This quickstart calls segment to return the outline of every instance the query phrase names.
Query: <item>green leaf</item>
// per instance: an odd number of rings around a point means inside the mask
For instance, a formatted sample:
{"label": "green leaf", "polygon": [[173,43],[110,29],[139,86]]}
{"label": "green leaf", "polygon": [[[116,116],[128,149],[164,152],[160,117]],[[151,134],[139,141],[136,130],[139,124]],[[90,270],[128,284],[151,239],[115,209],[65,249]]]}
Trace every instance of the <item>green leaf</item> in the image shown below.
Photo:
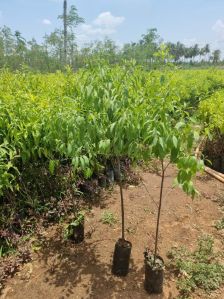
{"label": "green leaf", "polygon": [[172,137],[173,145],[176,149],[178,145],[178,141],[176,137],[176,136],[174,136]]}
{"label": "green leaf", "polygon": [[179,122],[175,125],[175,127],[177,130],[181,129],[184,125],[185,127],[185,123],[181,121]]}
{"label": "green leaf", "polygon": [[50,160],[49,163],[49,170],[52,176],[54,174],[55,170],[56,163],[55,160]]}
{"label": "green leaf", "polygon": [[67,155],[70,156],[72,152],[72,144],[70,143],[68,143],[67,148]]}
{"label": "green leaf", "polygon": [[99,143],[99,152],[103,154],[107,154],[109,152],[110,146],[110,140],[108,139],[104,140],[101,140]]}

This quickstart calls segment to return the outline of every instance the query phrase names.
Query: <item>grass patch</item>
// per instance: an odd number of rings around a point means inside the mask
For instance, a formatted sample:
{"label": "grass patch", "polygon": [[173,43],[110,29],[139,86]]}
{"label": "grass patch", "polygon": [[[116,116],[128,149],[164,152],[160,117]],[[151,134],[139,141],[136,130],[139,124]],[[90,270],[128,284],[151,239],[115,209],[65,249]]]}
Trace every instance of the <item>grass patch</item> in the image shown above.
{"label": "grass patch", "polygon": [[179,249],[173,249],[168,253],[168,257],[171,260],[170,265],[173,270],[178,274],[177,286],[180,291],[181,298],[189,298],[190,294],[196,290],[200,289],[208,293],[219,288],[224,282],[224,264],[221,264],[219,260],[221,253],[214,253],[214,242],[211,236],[202,236],[198,241],[197,247],[195,251],[190,252],[185,248],[183,247]]}
{"label": "grass patch", "polygon": [[223,218],[215,223],[215,228],[218,230],[223,230],[224,228],[224,216]]}
{"label": "grass patch", "polygon": [[106,225],[112,226],[117,223],[117,219],[116,217],[112,212],[108,211],[104,211],[101,217],[101,220],[103,224],[108,224]]}

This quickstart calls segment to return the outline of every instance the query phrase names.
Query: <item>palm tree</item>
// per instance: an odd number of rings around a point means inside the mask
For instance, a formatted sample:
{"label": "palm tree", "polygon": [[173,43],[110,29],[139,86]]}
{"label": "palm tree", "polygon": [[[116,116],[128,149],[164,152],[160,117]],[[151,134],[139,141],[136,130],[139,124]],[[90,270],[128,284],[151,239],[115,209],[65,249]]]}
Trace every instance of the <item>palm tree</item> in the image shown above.
{"label": "palm tree", "polygon": [[208,44],[206,44],[204,48],[204,56],[205,54],[207,58],[208,56],[208,55],[210,52],[210,45]]}
{"label": "palm tree", "polygon": [[185,50],[185,45],[178,41],[176,45],[176,51],[177,59],[180,60],[183,56],[184,58]]}
{"label": "palm tree", "polygon": [[212,54],[213,59],[213,63],[216,64],[220,61],[221,56],[221,52],[218,48],[217,50],[214,50]]}
{"label": "palm tree", "polygon": [[192,49],[192,52],[193,58],[196,58],[200,53],[199,45],[197,44],[195,44]]}

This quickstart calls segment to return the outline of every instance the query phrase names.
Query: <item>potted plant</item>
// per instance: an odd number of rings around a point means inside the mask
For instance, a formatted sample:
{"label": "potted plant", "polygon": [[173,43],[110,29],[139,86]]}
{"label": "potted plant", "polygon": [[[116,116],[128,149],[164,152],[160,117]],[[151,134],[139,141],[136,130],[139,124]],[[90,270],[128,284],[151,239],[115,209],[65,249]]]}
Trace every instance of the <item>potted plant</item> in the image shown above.
{"label": "potted plant", "polygon": [[[122,157],[129,157],[132,161],[132,162],[136,161],[140,158],[142,158],[142,146],[145,147],[142,143],[143,138],[142,133],[143,128],[141,126],[143,116],[141,103],[136,103],[136,106],[133,106],[131,111],[126,111],[122,113],[122,117],[119,113],[119,118],[116,124],[112,124],[114,130],[109,130],[114,133],[112,140],[112,156],[114,160],[114,167],[119,186],[120,193],[121,215],[121,236],[115,244],[115,247],[113,255],[112,273],[117,276],[124,276],[128,275],[132,246],[131,242],[125,239],[125,210],[123,188],[122,184],[121,161]],[[150,153],[146,149],[147,154]]]}
{"label": "potted plant", "polygon": [[157,255],[155,259],[155,257],[152,253],[147,250],[144,252],[145,264],[145,278],[144,285],[145,289],[149,294],[153,293],[155,294],[159,294],[163,292],[164,269],[164,263],[163,259],[159,256]]}
{"label": "potted plant", "polygon": [[186,193],[194,196],[196,192],[192,182],[192,178],[196,173],[197,171],[202,169],[203,165],[202,161],[198,161],[192,154],[192,150],[194,139],[196,136],[192,128],[191,118],[185,118],[175,124],[173,120],[173,115],[164,111],[160,109],[155,115],[155,118],[151,121],[151,125],[149,129],[147,141],[151,148],[151,154],[160,161],[161,169],[161,179],[156,227],[155,245],[153,253],[147,249],[144,254],[145,270],[145,277],[144,288],[149,293],[163,293],[164,264],[164,260],[158,255],[158,244],[161,214],[163,198],[164,183],[166,170],[171,163],[176,164],[179,170],[177,177],[176,182]]}
{"label": "potted plant", "polygon": [[81,243],[84,239],[84,213],[82,212],[78,212],[73,219],[68,225],[65,231],[65,238],[74,241],[75,244],[77,244]]}
{"label": "potted plant", "polygon": [[[97,107],[97,113],[94,117],[97,130],[100,134],[96,139],[95,143],[97,146],[96,151],[98,155],[109,161],[113,167],[111,173],[107,172],[106,175],[114,180],[114,174],[119,185],[121,208],[121,237],[116,241],[113,255],[112,268],[112,274],[120,276],[128,275],[132,244],[125,239],[125,210],[120,161],[123,157],[128,157],[133,160],[137,159],[139,156],[139,150],[138,146],[142,128],[141,124],[144,115],[143,112],[145,107],[142,103],[142,98],[136,100],[135,94],[132,93],[133,85],[130,78],[132,77],[133,73],[132,65],[129,65],[121,70],[116,70],[116,80],[111,80],[111,70],[107,68],[102,68],[100,75],[101,102],[97,96],[96,98],[95,107]],[[136,75],[136,80],[138,80]],[[126,80],[124,85],[124,80]]]}
{"label": "potted plant", "polygon": [[120,159],[118,159],[117,162],[118,173],[119,183],[120,194],[121,204],[121,211],[122,229],[122,233],[121,238],[119,238],[115,245],[115,246],[113,257],[112,272],[114,275],[121,276],[125,276],[128,274],[129,270],[129,265],[131,253],[132,246],[131,242],[125,240],[125,229],[124,208],[124,200],[122,182],[120,166]]}
{"label": "potted plant", "polygon": [[98,183],[100,187],[105,188],[107,187],[107,179],[106,175],[102,174],[101,173],[98,177]]}
{"label": "potted plant", "polygon": [[[125,215],[124,198],[122,182],[121,167],[120,159],[124,156],[128,156],[134,158],[135,154],[136,147],[131,146],[133,140],[136,140],[137,125],[135,124],[133,120],[129,119],[131,125],[127,122],[125,123],[127,119],[124,114],[122,119],[119,115],[119,120],[110,125],[108,129],[107,139],[99,141],[99,153],[110,159],[114,161],[114,166],[116,164],[119,188],[120,192],[121,210],[121,236],[115,244],[115,247],[113,255],[112,269],[112,273],[117,276],[125,276],[128,274],[129,270],[130,259],[132,246],[131,242],[127,241],[125,238]],[[133,134],[131,135],[126,132],[132,124],[133,128]],[[128,152],[131,147],[132,151]],[[127,138],[129,135],[130,139]],[[126,130],[123,129],[126,128]]]}
{"label": "potted plant", "polygon": [[144,252],[145,272],[145,276],[144,287],[147,292],[151,294],[152,293],[158,294],[163,292],[164,269],[164,262],[162,258],[157,254],[158,248],[159,227],[160,221],[161,212],[163,195],[163,190],[165,174],[165,172],[164,163],[162,159],[162,172],[160,190],[160,194],[158,210],[156,227],[156,231],[155,244],[154,252],[152,254],[148,249]]}

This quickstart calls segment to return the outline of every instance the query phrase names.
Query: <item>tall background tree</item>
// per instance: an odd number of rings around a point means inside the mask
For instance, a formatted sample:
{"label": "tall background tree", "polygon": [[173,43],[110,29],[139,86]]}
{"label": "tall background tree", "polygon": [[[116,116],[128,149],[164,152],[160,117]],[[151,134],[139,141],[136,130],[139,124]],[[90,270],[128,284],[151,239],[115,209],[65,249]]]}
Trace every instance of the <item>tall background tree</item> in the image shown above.
{"label": "tall background tree", "polygon": [[[64,0],[63,7],[63,14],[57,17],[63,21],[63,27],[64,47],[64,64],[65,64],[69,63],[70,64],[74,63],[74,56],[73,58],[74,52],[74,48],[76,47],[74,30],[79,24],[84,23],[84,19],[78,15],[78,13],[77,9],[73,4],[70,8],[69,13],[68,11],[68,7],[67,0]],[[70,59],[68,61],[68,53],[70,49]],[[69,50],[68,47],[69,44],[70,48]]]}
{"label": "tall background tree", "polygon": [[63,9],[63,17],[64,33],[64,61],[66,65],[67,62],[67,0],[64,0]]}

